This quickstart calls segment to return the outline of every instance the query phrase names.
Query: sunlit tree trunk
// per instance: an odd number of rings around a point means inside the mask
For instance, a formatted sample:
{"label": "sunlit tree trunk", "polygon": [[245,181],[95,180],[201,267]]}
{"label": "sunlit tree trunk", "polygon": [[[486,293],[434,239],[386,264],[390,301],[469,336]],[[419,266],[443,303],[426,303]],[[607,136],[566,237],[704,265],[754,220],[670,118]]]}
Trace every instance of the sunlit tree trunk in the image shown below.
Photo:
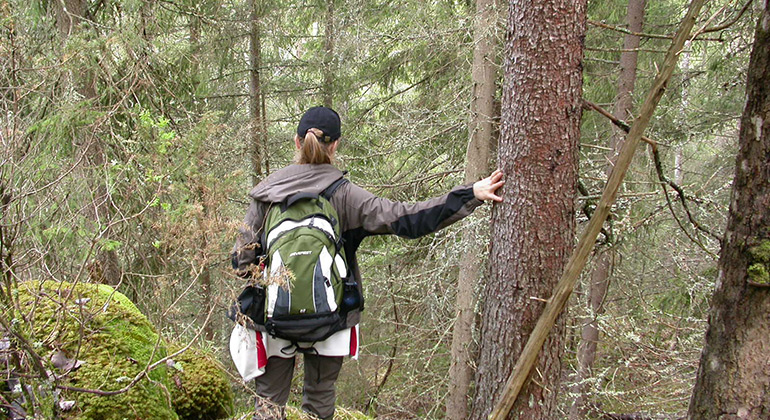
{"label": "sunlit tree trunk", "polygon": [[[474,51],[472,69],[472,77],[473,85],[471,103],[469,129],[470,138],[466,156],[465,183],[474,182],[486,176],[489,170],[490,146],[494,140],[495,124],[495,94],[497,90],[496,39],[496,31],[499,14],[495,0],[477,0],[474,27]],[[456,317],[454,326],[451,352],[452,358],[449,374],[449,393],[446,406],[446,418],[452,420],[463,420],[467,418],[468,404],[468,389],[473,376],[472,361],[472,333],[475,315],[474,310],[475,303],[474,292],[477,287],[481,270],[482,255],[479,231],[471,219],[463,231],[463,243],[466,251],[461,261],[458,276],[456,304]]]}
{"label": "sunlit tree trunk", "polygon": [[[481,334],[481,347],[476,378],[477,390],[470,419],[486,419],[502,391],[517,359],[544,306],[543,300],[548,298],[561,275],[573,246],[575,221],[574,216],[577,181],[577,151],[581,111],[583,39],[585,33],[586,1],[514,1],[510,5],[506,39],[500,139],[498,161],[505,174],[504,202],[493,207],[489,278],[484,295]],[[559,385],[564,323],[560,322],[547,340],[532,379],[522,391],[509,416],[513,419],[557,419],[556,400]]]}
{"label": "sunlit tree trunk", "polygon": [[[582,323],[581,339],[577,353],[578,371],[571,392],[577,396],[570,410],[570,419],[583,418],[587,412],[585,405],[588,401],[585,381],[591,378],[594,365],[599,334],[597,319],[604,311],[604,302],[609,286],[615,250],[611,246],[595,253],[595,260],[588,290],[588,315]],[[620,72],[618,80],[618,91],[612,115],[623,121],[628,121],[633,105],[633,97],[636,75],[640,37],[633,34],[626,34],[620,59]],[[642,32],[645,6],[645,0],[629,0],[627,8],[627,23],[629,31],[636,33]],[[625,135],[621,129],[615,127],[610,142],[610,150],[607,155],[607,161],[611,163],[604,172],[609,176]],[[606,232],[612,232],[611,221]],[[605,238],[611,244],[613,238]]]}
{"label": "sunlit tree trunk", "polygon": [[739,145],[727,226],[718,264],[719,270],[709,316],[709,323],[695,386],[689,409],[689,419],[770,419],[770,282],[767,277],[770,270],[770,83],[770,1],[766,0],[758,23],[748,71],[746,105],[740,122]]}

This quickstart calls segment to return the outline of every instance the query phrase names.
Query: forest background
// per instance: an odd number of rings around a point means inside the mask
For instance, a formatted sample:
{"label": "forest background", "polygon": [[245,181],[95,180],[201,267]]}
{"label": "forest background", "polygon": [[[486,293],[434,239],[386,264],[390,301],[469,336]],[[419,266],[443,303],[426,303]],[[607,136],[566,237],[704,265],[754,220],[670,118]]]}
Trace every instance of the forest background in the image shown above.
{"label": "forest background", "polygon": [[[243,284],[230,272],[229,257],[236,230],[248,205],[248,189],[272,171],[292,162],[294,125],[305,108],[326,103],[341,112],[344,137],[338,163],[352,181],[384,197],[409,202],[438,195],[463,182],[469,136],[473,54],[479,42],[476,4],[462,1],[149,1],[1,1],[0,6],[0,140],[3,144],[0,171],[2,276],[5,287],[30,278],[110,283],[133,301],[164,336],[190,340],[215,352],[230,372],[239,410],[247,411],[251,395],[232,368],[226,344],[232,324],[223,314]],[[597,254],[612,255],[607,271],[609,287],[598,308],[587,303],[594,263],[586,269],[567,311],[559,409],[566,417],[578,396],[589,403],[594,416],[609,413],[645,413],[663,418],[681,417],[686,412],[699,360],[734,169],[739,118],[745,99],[745,78],[760,2],[719,1],[707,3],[697,26],[717,28],[688,43],[646,134],[658,142],[657,159],[647,148],[639,150],[612,212],[611,230],[597,244]],[[470,220],[415,242],[392,238],[369,238],[360,251],[367,305],[362,328],[362,360],[345,364],[338,386],[338,405],[383,418],[443,418],[448,392],[458,270],[469,263],[464,251],[475,247],[485,259],[490,209],[482,206]],[[617,99],[620,58],[625,48],[627,1],[589,1],[583,68],[583,99],[610,111]],[[614,129],[608,118],[586,108],[582,117],[579,156],[578,231],[584,223],[604,185]],[[647,91],[688,3],[662,0],[643,5],[634,104]],[[487,60],[499,66],[508,5],[492,5],[494,19],[481,29],[494,43]],[[594,321],[600,336],[589,374],[579,373],[577,355],[584,326]],[[473,294],[481,297],[485,274],[483,267]],[[682,189],[663,188],[660,173]],[[479,345],[476,331],[470,340],[472,354]],[[479,300],[474,301],[476,324],[481,313]]]}

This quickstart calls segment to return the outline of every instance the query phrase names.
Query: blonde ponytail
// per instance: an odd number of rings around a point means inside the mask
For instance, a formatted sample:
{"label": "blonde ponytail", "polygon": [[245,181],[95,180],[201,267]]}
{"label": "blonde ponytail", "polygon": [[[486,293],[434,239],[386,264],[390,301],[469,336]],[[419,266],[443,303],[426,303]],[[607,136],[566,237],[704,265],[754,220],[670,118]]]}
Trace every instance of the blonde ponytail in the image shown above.
{"label": "blonde ponytail", "polygon": [[296,155],[295,161],[300,164],[331,164],[333,161],[333,155],[330,149],[331,143],[323,143],[317,138],[323,135],[323,133],[320,129],[312,128],[306,131],[305,139],[299,138],[301,146]]}

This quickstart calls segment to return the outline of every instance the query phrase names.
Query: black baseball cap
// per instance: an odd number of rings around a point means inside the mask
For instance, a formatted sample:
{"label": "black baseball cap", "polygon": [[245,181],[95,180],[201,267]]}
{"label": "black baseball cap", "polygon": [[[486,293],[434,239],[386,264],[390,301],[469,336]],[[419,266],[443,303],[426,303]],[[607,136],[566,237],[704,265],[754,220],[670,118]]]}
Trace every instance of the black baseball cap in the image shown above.
{"label": "black baseball cap", "polygon": [[297,130],[297,135],[303,139],[309,129],[314,128],[320,129],[324,135],[319,140],[325,143],[329,143],[335,141],[341,137],[341,121],[338,113],[330,108],[321,106],[317,106],[307,110],[300,120]]}

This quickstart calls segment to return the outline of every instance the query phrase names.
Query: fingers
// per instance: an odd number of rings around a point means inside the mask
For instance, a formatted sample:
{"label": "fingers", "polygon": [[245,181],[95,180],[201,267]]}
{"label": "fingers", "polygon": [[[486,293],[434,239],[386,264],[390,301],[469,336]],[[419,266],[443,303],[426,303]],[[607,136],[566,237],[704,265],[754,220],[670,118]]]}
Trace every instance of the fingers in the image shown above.
{"label": "fingers", "polygon": [[474,184],[474,195],[480,200],[484,201],[491,200],[497,202],[502,202],[503,200],[501,196],[494,193],[505,184],[503,177],[504,175],[502,171],[498,168],[490,175]]}
{"label": "fingers", "polygon": [[497,169],[488,177],[492,183],[494,183],[498,181],[503,178],[503,172],[499,169]]}

